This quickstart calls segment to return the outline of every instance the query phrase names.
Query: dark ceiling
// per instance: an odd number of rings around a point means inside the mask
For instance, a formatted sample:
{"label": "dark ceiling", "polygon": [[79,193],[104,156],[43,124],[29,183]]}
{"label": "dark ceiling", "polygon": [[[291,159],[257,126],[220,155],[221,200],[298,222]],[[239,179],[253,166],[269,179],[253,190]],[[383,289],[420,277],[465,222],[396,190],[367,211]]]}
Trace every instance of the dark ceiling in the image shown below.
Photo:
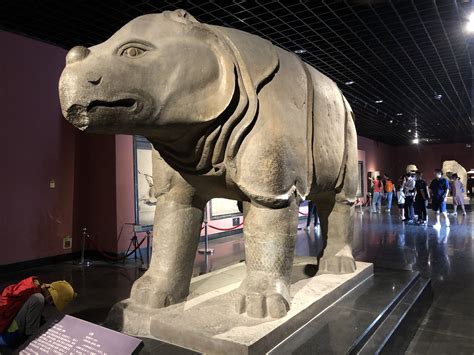
{"label": "dark ceiling", "polygon": [[[355,111],[358,131],[360,135],[395,145],[410,143],[417,132],[421,142],[473,142],[473,125],[471,119],[471,58],[469,39],[474,36],[464,30],[472,4],[467,0],[343,1],[166,1],[144,0],[129,1],[49,0],[3,0],[0,4],[0,28],[45,41],[67,49],[79,44],[88,46],[102,42],[128,21],[142,14],[182,8],[188,11],[201,22],[237,28],[267,38],[277,45],[290,51],[301,50],[300,57],[337,82]],[[8,51],[3,47],[3,55]]]}

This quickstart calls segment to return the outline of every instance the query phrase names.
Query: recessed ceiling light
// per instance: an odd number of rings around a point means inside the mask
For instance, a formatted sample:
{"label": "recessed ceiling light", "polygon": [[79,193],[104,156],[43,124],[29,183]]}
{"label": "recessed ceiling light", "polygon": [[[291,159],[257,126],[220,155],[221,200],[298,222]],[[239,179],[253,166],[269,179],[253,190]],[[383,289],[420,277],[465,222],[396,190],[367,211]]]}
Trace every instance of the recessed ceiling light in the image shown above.
{"label": "recessed ceiling light", "polygon": [[467,32],[474,32],[474,13],[471,13],[469,16],[469,20],[465,28]]}
{"label": "recessed ceiling light", "polygon": [[351,80],[350,81],[346,81],[344,84],[348,86],[351,85],[353,85],[355,82]]}
{"label": "recessed ceiling light", "polygon": [[400,116],[404,115],[402,114],[404,113],[400,113],[400,112],[395,115]]}
{"label": "recessed ceiling light", "polygon": [[374,102],[378,104],[379,104],[383,102],[383,100],[381,99],[379,99]]}
{"label": "recessed ceiling light", "polygon": [[298,54],[303,54],[307,52],[305,49],[298,49],[293,51],[295,52],[293,53]]}
{"label": "recessed ceiling light", "polygon": [[442,95],[440,94],[435,94],[434,97],[434,99],[439,100],[441,100],[442,99]]}

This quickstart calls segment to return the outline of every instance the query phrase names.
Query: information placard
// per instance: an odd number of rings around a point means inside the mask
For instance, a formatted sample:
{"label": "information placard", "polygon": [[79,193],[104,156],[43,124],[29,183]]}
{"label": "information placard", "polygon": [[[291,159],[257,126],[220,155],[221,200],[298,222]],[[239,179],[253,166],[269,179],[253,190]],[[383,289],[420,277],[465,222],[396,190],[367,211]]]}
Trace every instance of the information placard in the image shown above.
{"label": "information placard", "polygon": [[28,343],[24,345],[19,354],[24,355],[63,354],[73,355],[89,355],[93,354],[100,355],[115,355],[136,354],[143,346],[142,340],[103,327],[68,315],[64,315],[45,324],[37,336],[30,339]]}

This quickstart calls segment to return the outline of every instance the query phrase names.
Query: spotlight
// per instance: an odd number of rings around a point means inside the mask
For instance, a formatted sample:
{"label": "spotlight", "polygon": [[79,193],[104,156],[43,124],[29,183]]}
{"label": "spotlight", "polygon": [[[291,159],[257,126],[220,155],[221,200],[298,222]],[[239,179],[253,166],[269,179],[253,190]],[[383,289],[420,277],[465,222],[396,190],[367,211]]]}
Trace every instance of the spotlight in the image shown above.
{"label": "spotlight", "polygon": [[413,131],[410,129],[408,129],[408,133],[411,133]]}
{"label": "spotlight", "polygon": [[392,118],[389,122],[392,124],[394,121]]}
{"label": "spotlight", "polygon": [[347,86],[353,85],[355,82],[351,80],[350,81],[346,81],[344,84]]}
{"label": "spotlight", "polygon": [[434,97],[434,99],[439,100],[441,100],[442,99],[442,95],[440,94],[435,94]]}
{"label": "spotlight", "polygon": [[298,49],[293,51],[295,52],[293,53],[298,54],[303,54],[307,52],[305,49]]}
{"label": "spotlight", "polygon": [[474,32],[474,13],[471,13],[469,16],[469,20],[467,24],[466,25],[465,30],[468,32]]}
{"label": "spotlight", "polygon": [[395,115],[400,116],[404,115],[402,114],[404,113],[400,113],[400,112]]}
{"label": "spotlight", "polygon": [[382,99],[379,99],[374,102],[378,104],[383,103],[383,100]]}
{"label": "spotlight", "polygon": [[415,139],[414,138],[412,142],[414,143],[412,144],[419,144],[419,140],[420,139],[416,138]]}

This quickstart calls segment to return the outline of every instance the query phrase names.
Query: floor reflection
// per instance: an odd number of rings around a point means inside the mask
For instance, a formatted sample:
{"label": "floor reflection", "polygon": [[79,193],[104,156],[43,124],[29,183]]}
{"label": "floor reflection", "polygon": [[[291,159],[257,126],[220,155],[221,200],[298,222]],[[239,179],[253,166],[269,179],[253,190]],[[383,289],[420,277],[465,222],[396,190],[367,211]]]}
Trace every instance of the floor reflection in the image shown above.
{"label": "floor reflection", "polygon": [[[437,229],[400,223],[397,214],[371,214],[367,212],[356,214],[353,245],[356,260],[372,262],[379,268],[417,271],[433,280],[434,302],[408,351],[415,353],[437,353],[448,352],[455,344],[461,344],[458,354],[470,348],[469,354],[474,348],[474,281],[473,212],[466,216],[450,217],[451,227]],[[0,289],[9,284],[31,275],[37,275],[45,282],[61,279],[72,281],[79,296],[66,312],[94,322],[100,322],[104,320],[110,307],[116,302],[128,297],[133,283],[142,273],[131,259],[127,264],[111,264],[103,262],[95,262],[91,268],[84,269],[73,265],[69,262],[9,273],[5,273],[0,276]],[[198,275],[243,261],[245,257],[243,236],[239,234],[209,241],[209,247],[215,252],[211,255],[197,254],[194,267],[194,275]],[[299,256],[316,256],[321,248],[320,228],[318,227],[309,231],[297,230],[295,254]],[[429,216],[434,221],[434,215]]]}
{"label": "floor reflection", "polygon": [[[443,227],[438,229],[427,226],[407,225],[401,222],[397,215],[381,214],[358,213],[355,220],[353,246],[355,258],[360,261],[373,262],[376,267],[404,270],[420,271],[424,276],[442,280],[449,275],[451,267],[451,258],[466,254],[472,249],[472,242],[473,228],[472,213],[456,218],[450,217],[452,224],[450,228]],[[194,274],[198,275],[227,266],[245,259],[244,243],[242,233],[232,236],[211,240],[208,247],[213,250],[213,255],[198,254],[195,263]],[[306,231],[302,228],[305,221],[301,221],[296,239],[295,256],[317,256],[322,246],[321,235],[319,225]]]}

